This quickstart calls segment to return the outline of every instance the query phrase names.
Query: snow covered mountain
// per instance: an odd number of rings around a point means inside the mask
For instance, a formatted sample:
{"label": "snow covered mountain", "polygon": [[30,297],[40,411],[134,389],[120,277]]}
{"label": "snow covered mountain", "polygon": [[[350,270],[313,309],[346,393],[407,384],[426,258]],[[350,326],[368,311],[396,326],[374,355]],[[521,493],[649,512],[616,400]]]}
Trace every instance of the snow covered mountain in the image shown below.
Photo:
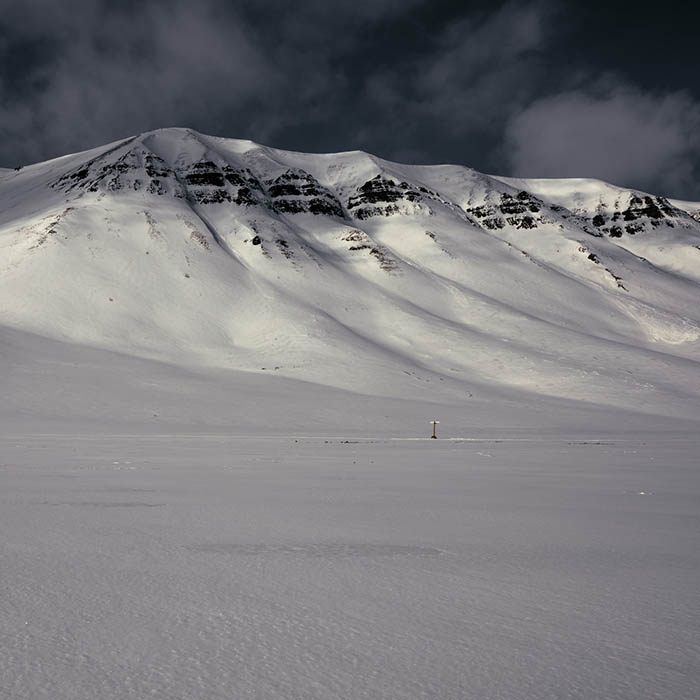
{"label": "snow covered mountain", "polygon": [[0,170],[0,322],[6,339],[20,331],[39,337],[205,371],[236,371],[280,376],[367,395],[451,403],[551,397],[651,414],[697,419],[700,400],[700,203],[678,202],[592,180],[527,180],[488,176],[465,167],[399,165],[362,152],[315,155],[283,151],[240,140],[216,138],[176,128],[150,132],[96,149],[13,170]]}

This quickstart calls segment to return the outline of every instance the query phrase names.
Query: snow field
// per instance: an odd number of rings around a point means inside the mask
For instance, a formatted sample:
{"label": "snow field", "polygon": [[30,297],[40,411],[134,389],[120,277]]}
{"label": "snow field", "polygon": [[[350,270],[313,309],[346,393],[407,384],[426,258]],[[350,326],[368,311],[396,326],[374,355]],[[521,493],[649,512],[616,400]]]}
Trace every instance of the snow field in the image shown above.
{"label": "snow field", "polygon": [[0,608],[2,699],[255,698],[620,698],[696,698],[700,687],[697,663],[700,632],[697,440],[687,434],[629,434],[618,439],[584,440],[577,438],[415,442],[322,438],[123,436],[4,437],[0,444],[0,527],[3,533]]}

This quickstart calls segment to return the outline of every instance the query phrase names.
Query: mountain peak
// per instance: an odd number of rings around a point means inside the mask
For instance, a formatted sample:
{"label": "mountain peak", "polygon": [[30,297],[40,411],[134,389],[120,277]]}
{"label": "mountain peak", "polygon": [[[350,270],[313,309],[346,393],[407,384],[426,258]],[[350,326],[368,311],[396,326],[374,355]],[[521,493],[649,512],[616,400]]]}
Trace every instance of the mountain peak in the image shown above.
{"label": "mountain peak", "polygon": [[[4,253],[0,322],[36,333],[172,362],[281,373],[295,378],[387,395],[408,395],[417,388],[450,397],[508,389],[639,409],[650,385],[656,387],[648,411],[679,412],[664,386],[678,386],[700,401],[687,372],[700,358],[700,321],[696,305],[700,273],[700,223],[693,217],[700,207],[589,180],[524,180],[489,176],[461,166],[406,166],[360,152],[309,154],[280,150],[246,141],[207,136],[183,127],[155,130],[98,148],[0,175],[0,240]],[[632,375],[615,373],[622,347]]]}

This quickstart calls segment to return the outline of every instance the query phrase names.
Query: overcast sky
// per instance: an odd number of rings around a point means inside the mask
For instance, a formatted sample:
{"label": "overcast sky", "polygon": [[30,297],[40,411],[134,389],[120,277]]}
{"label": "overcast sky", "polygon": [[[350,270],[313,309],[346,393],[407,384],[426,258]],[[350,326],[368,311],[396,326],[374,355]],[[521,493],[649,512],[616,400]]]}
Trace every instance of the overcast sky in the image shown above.
{"label": "overcast sky", "polygon": [[679,198],[700,200],[700,89],[698,49],[700,10],[681,10],[683,3],[607,2],[392,0],[23,0],[0,0],[0,166],[12,167],[83,149],[163,126],[189,126],[204,133],[248,139],[283,148],[304,151],[366,150],[393,160],[420,163],[458,162],[486,172],[531,177],[590,176]]}

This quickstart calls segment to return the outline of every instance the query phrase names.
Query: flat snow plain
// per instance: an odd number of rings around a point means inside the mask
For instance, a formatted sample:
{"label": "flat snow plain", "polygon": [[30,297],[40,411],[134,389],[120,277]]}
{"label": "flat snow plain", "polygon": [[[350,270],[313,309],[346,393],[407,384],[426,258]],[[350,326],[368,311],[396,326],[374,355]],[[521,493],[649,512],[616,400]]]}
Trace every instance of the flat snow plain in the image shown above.
{"label": "flat snow plain", "polygon": [[691,433],[662,432],[603,439],[477,435],[468,440],[405,440],[327,437],[230,437],[223,435],[5,435],[0,441],[0,672],[3,700],[173,699],[524,698],[688,699],[700,697],[700,477],[697,466],[698,443]]}

